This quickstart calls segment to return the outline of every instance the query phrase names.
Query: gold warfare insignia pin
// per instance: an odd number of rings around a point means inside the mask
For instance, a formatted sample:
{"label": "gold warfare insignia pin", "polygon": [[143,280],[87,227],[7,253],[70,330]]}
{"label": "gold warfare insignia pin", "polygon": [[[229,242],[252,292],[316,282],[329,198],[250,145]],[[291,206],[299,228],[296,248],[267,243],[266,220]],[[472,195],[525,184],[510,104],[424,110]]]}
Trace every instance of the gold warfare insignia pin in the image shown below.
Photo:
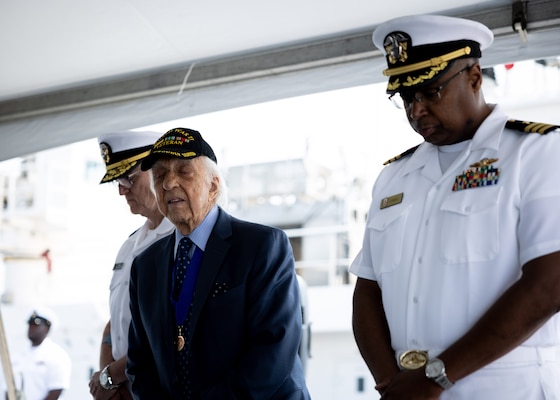
{"label": "gold warfare insignia pin", "polygon": [[401,203],[403,198],[403,193],[400,193],[395,195],[387,197],[381,200],[380,207],[380,209],[382,209],[390,207]]}
{"label": "gold warfare insignia pin", "polygon": [[498,158],[485,158],[477,162],[470,165],[471,168],[476,168],[481,167],[488,166],[499,160]]}

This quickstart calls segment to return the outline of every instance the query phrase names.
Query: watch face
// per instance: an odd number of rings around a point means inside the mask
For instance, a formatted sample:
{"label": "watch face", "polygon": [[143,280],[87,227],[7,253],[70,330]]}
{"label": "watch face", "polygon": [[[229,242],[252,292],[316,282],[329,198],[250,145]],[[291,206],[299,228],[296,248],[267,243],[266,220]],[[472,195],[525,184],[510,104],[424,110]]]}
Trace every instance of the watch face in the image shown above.
{"label": "watch face", "polygon": [[425,373],[426,371],[426,376],[430,378],[434,378],[437,377],[442,374],[444,367],[444,365],[442,361],[438,359],[432,359],[434,360],[430,360],[426,366]]}
{"label": "watch face", "polygon": [[105,371],[102,371],[100,374],[99,379],[102,386],[107,386],[108,384],[108,377]]}

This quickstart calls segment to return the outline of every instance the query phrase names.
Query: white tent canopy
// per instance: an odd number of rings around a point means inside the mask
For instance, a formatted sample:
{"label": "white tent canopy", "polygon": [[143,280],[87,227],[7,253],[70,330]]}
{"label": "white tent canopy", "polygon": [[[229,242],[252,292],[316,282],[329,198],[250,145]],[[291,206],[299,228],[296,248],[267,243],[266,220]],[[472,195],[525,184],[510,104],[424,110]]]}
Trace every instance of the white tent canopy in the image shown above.
{"label": "white tent canopy", "polygon": [[[275,3],[255,0],[201,2],[173,0],[102,0],[94,2],[79,2],[67,0],[17,2],[8,0],[0,0],[0,160],[90,138],[111,130],[132,129],[161,122],[260,102],[381,81],[385,60],[371,42],[371,32],[381,21],[398,16],[419,13],[436,13],[470,18],[484,23],[495,32],[495,44],[485,52],[482,62],[487,65],[560,55],[560,0],[510,1],[437,0],[390,2],[352,0],[323,2],[318,0],[287,0]],[[525,28],[526,32],[515,31],[514,27]]]}

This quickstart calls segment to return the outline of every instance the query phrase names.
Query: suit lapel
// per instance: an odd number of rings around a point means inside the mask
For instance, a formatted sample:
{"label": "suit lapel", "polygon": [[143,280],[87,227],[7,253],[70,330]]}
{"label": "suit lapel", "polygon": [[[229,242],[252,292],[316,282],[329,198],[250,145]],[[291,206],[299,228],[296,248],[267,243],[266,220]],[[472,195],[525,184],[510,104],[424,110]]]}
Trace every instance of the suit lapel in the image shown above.
{"label": "suit lapel", "polygon": [[219,216],[207,243],[201,263],[194,295],[190,326],[191,333],[195,331],[196,325],[203,307],[209,296],[225,256],[229,250],[230,244],[227,240],[231,235],[231,219],[229,215],[219,208]]}
{"label": "suit lapel", "polygon": [[[161,284],[153,286],[156,288],[163,288],[163,293],[156,293],[154,299],[157,302],[161,301],[160,314],[155,316],[154,325],[156,325],[155,321],[160,321],[158,329],[161,329],[161,336],[167,344],[168,351],[175,353],[175,348],[173,342],[176,336],[176,326],[174,310],[170,300],[172,273],[174,261],[174,254],[175,234],[174,232],[166,238],[164,243],[161,247],[161,252],[157,254],[158,258],[154,260],[155,276],[157,280],[161,279]],[[173,357],[165,357],[168,371],[173,371],[175,366]]]}

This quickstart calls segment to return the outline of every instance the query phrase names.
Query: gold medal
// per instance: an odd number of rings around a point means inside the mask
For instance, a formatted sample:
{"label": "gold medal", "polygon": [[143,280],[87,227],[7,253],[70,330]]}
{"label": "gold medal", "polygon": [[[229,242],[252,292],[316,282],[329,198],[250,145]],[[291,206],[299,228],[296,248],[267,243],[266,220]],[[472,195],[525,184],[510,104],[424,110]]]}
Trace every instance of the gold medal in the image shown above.
{"label": "gold medal", "polygon": [[185,344],[185,340],[183,336],[179,335],[177,338],[177,351],[179,351],[179,352],[183,349]]}
{"label": "gold medal", "polygon": [[183,349],[185,345],[185,340],[182,334],[182,326],[177,326],[178,330],[176,342],[177,350],[178,351],[180,352]]}

